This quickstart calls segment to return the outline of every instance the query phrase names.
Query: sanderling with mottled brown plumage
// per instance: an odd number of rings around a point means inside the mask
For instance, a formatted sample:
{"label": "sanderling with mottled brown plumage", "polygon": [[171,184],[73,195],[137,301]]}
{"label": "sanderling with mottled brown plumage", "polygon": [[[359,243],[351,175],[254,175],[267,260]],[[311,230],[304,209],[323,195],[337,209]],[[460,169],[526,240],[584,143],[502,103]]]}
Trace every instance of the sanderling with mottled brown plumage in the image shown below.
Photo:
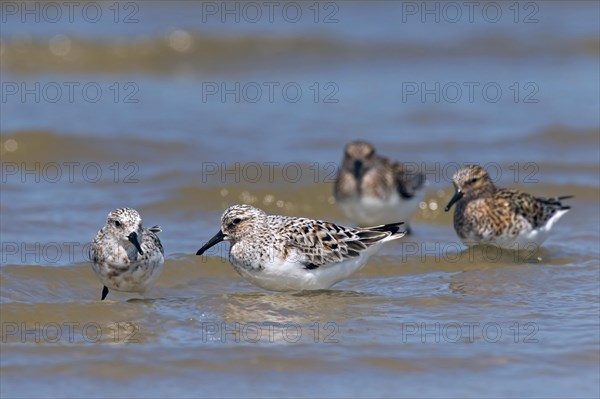
{"label": "sanderling with mottled brown plumage", "polygon": [[201,256],[207,250],[221,241],[229,241],[231,245],[229,253],[229,259],[235,270],[243,277],[252,283],[264,289],[276,291],[294,291],[326,289],[346,278],[363,267],[371,255],[378,251],[383,243],[400,238],[406,233],[401,228],[402,222],[366,228],[350,228],[323,221],[305,218],[270,215],[259,209],[249,205],[234,205],[226,210],[221,217],[221,230],[196,253]]}
{"label": "sanderling with mottled brown plumage", "polygon": [[133,292],[144,294],[155,282],[162,271],[164,260],[164,251],[160,241],[156,234],[161,231],[159,225],[146,230],[142,226],[142,219],[136,210],[129,208],[120,208],[109,213],[106,224],[98,233],[91,247],[90,254],[93,269],[96,275],[104,285],[101,296],[101,300],[105,299],[110,289],[126,292]]}
{"label": "sanderling with mottled brown plumage", "polygon": [[346,145],[344,156],[335,185],[335,199],[339,207],[349,220],[359,225],[364,226],[384,224],[394,221],[405,221],[408,229],[408,222],[424,196],[425,190],[425,175],[415,170],[411,170],[401,163],[390,160],[376,154],[373,145],[364,141],[355,141]]}
{"label": "sanderling with mottled brown plumage", "polygon": [[539,248],[554,225],[570,208],[560,202],[572,196],[566,196],[555,198],[541,198],[521,191],[496,187],[485,169],[476,165],[469,165],[456,172],[453,177],[455,193],[444,210],[448,211],[456,204],[454,215],[454,228],[465,245],[469,246],[482,244],[487,245],[493,245],[503,248],[515,250],[531,249],[532,244]]}

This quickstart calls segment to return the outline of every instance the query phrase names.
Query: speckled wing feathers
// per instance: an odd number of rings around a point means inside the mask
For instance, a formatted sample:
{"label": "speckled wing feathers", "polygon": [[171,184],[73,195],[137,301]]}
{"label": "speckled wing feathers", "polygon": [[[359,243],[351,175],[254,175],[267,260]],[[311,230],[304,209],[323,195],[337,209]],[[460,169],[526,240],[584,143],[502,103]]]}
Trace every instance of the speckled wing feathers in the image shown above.
{"label": "speckled wing feathers", "polygon": [[492,204],[493,208],[499,211],[504,207],[508,211],[507,206],[517,216],[521,217],[531,224],[532,228],[538,228],[542,226],[559,210],[570,209],[568,206],[563,206],[560,201],[571,197],[571,196],[555,198],[545,198],[535,197],[530,194],[511,189],[497,189],[494,196],[489,199],[496,203]]}
{"label": "speckled wing feathers", "polygon": [[[162,231],[159,226],[153,226],[153,227],[145,231],[144,237],[144,241],[145,245],[149,248],[157,248],[164,257],[164,250],[161,242],[156,233]],[[149,255],[150,255],[155,251],[150,251]]]}
{"label": "speckled wing feathers", "polygon": [[307,269],[313,269],[318,267],[343,261],[347,259],[360,256],[361,252],[373,245],[392,235],[402,236],[405,232],[399,232],[401,223],[367,228],[348,229],[332,223],[301,218],[299,219],[291,219],[281,230],[281,234],[286,237],[285,246],[288,250],[296,249],[306,257],[305,265]]}
{"label": "speckled wing feathers", "polygon": [[572,208],[568,205],[564,205],[560,202],[567,199],[573,198],[575,196],[570,195],[568,196],[563,196],[555,198],[545,198],[537,197],[538,200],[546,205],[555,206],[559,208],[557,209],[563,210],[567,210]]}

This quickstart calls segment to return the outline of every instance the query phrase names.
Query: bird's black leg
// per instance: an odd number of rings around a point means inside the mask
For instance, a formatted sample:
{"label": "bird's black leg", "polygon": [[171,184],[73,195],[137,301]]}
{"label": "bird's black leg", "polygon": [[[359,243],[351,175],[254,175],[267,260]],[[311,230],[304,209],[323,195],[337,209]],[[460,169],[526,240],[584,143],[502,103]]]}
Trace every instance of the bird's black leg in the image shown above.
{"label": "bird's black leg", "polygon": [[101,300],[104,300],[108,294],[109,290],[106,286],[104,286],[102,292]]}

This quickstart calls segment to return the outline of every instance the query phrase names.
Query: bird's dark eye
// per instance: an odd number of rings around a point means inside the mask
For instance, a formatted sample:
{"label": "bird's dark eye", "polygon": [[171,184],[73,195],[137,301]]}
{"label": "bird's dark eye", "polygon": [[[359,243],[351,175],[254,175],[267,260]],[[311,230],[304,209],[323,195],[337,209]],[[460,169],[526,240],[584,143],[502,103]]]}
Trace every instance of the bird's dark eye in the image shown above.
{"label": "bird's dark eye", "polygon": [[121,227],[121,223],[119,221],[115,221],[114,224],[116,227]]}
{"label": "bird's dark eye", "polygon": [[240,223],[241,221],[241,219],[240,218],[236,218],[233,220],[233,224],[236,225]]}
{"label": "bird's dark eye", "polygon": [[473,178],[468,182],[472,184],[473,183],[477,182],[478,179],[477,178]]}

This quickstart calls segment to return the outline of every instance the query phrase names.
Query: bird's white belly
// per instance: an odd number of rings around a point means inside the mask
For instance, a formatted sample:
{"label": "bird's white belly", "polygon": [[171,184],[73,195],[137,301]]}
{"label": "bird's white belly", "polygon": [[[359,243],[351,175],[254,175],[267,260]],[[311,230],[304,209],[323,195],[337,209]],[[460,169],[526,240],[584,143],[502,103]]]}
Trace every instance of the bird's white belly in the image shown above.
{"label": "bird's white belly", "polygon": [[[163,263],[161,259],[154,259],[147,263],[135,262],[128,265],[128,269],[115,275],[113,271],[117,269],[109,264],[102,265],[98,268],[94,267],[96,274],[103,284],[109,288],[116,291],[145,293],[144,292],[155,283],[162,271]],[[124,265],[117,265],[121,267]]]}
{"label": "bird's white belly", "polygon": [[422,200],[424,195],[423,189],[410,199],[402,199],[396,192],[386,199],[370,196],[363,196],[338,202],[338,204],[347,218],[360,225],[366,227],[403,221],[408,222]]}
{"label": "bird's white belly", "polygon": [[307,269],[301,264],[293,260],[289,260],[283,261],[279,260],[263,265],[263,270],[251,270],[235,267],[239,274],[253,284],[267,290],[278,291],[294,291],[327,289],[359,270],[365,265],[369,256],[377,250],[378,245],[374,245],[358,257],[334,264],[324,265],[312,270]]}
{"label": "bird's white belly", "polygon": [[473,234],[468,236],[463,239],[464,244],[468,246],[483,244],[491,244],[506,249],[518,251],[529,251],[536,250],[547,238],[553,226],[568,210],[560,210],[542,226],[535,229],[528,228],[523,230],[515,236],[490,231],[483,235],[488,238],[481,239]]}

